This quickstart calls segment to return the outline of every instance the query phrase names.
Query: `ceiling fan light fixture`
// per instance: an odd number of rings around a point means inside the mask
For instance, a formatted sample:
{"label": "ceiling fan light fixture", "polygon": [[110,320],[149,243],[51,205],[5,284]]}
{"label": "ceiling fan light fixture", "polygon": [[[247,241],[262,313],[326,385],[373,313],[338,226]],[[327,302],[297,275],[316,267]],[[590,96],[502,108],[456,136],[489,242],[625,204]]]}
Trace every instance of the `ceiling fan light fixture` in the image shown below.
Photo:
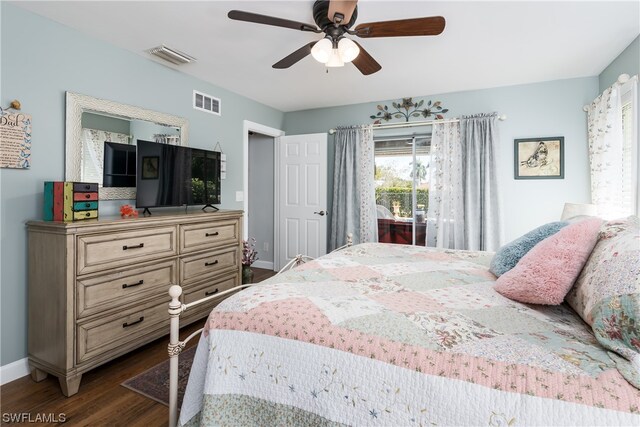
{"label": "ceiling fan light fixture", "polygon": [[340,56],[344,62],[350,62],[354,60],[359,54],[360,50],[357,44],[353,41],[347,38],[341,38],[338,43],[338,49]]}
{"label": "ceiling fan light fixture", "polygon": [[332,51],[331,55],[329,59],[326,63],[325,65],[328,67],[340,67],[344,66],[344,61],[340,54],[339,50],[337,49],[332,49]]}
{"label": "ceiling fan light fixture", "polygon": [[333,51],[333,45],[331,40],[327,38],[323,38],[323,39],[319,41],[312,47],[311,52],[312,56],[319,62],[325,64],[331,59]]}

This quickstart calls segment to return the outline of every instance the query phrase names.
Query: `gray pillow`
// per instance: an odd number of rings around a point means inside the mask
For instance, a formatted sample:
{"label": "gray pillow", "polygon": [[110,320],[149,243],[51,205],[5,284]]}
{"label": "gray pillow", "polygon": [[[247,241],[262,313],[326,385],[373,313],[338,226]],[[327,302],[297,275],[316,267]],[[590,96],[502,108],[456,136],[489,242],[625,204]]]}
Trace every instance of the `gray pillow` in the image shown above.
{"label": "gray pillow", "polygon": [[539,242],[556,233],[570,222],[562,221],[548,223],[529,232],[515,240],[499,248],[492,261],[490,267],[490,271],[498,277],[515,267],[519,260]]}

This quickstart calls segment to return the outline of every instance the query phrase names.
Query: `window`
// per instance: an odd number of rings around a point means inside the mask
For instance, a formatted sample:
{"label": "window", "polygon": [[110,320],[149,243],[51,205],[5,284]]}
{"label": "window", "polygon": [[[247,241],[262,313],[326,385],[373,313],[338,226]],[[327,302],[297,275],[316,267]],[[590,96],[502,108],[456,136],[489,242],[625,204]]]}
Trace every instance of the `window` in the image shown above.
{"label": "window", "polygon": [[378,225],[378,237],[380,242],[388,243],[425,245],[426,231],[426,213],[428,205],[429,173],[428,174],[430,137],[423,135],[419,137],[406,136],[394,137],[378,137],[375,141],[375,185]]}

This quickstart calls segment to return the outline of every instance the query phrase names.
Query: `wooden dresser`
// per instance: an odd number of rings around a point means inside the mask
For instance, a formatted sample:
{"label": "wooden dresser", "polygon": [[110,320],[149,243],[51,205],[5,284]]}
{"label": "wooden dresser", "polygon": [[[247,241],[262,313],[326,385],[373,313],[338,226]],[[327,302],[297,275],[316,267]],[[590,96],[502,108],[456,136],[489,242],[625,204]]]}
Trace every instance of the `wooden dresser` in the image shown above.
{"label": "wooden dresser", "polygon": [[[69,396],[77,393],[83,373],[168,333],[169,329],[168,305],[170,298],[167,292],[172,283],[183,287],[183,302],[188,303],[241,284],[242,211],[221,211],[213,213],[193,213],[174,215],[157,215],[136,219],[104,218],[71,223],[36,221],[28,222],[29,270],[29,323],[28,332],[29,362],[33,379],[41,382],[49,373],[58,377],[64,395]],[[215,301],[181,317],[181,327],[206,316],[219,300]]]}

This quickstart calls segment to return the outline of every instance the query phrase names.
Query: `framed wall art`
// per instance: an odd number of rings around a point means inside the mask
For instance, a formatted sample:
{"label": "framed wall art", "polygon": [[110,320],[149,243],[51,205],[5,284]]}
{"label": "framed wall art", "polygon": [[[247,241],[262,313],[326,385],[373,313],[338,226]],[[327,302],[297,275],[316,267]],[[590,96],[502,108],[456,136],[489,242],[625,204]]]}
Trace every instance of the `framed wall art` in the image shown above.
{"label": "framed wall art", "polygon": [[564,179],[564,137],[543,137],[541,138],[527,138],[514,140],[514,179]]}

